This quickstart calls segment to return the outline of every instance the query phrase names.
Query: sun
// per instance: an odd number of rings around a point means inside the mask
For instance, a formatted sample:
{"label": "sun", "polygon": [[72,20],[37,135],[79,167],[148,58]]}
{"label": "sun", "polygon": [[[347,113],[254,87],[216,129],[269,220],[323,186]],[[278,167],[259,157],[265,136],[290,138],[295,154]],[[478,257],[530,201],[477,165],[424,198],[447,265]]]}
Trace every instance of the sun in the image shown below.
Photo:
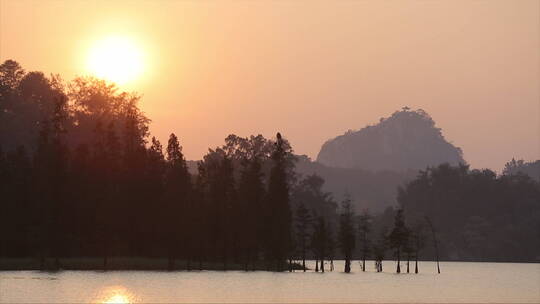
{"label": "sun", "polygon": [[106,304],[129,304],[130,302],[128,297],[124,295],[120,294],[116,294],[107,299],[102,303]]}
{"label": "sun", "polygon": [[125,288],[121,286],[111,286],[113,287],[108,287],[101,291],[93,302],[107,304],[126,304],[138,302],[132,293],[131,293]]}
{"label": "sun", "polygon": [[114,82],[120,85],[125,84],[134,80],[142,74],[144,67],[144,54],[141,47],[136,44],[134,40],[127,37],[113,36],[115,37],[108,37],[97,42],[94,45],[90,50],[88,55],[87,68],[91,74],[99,78]]}

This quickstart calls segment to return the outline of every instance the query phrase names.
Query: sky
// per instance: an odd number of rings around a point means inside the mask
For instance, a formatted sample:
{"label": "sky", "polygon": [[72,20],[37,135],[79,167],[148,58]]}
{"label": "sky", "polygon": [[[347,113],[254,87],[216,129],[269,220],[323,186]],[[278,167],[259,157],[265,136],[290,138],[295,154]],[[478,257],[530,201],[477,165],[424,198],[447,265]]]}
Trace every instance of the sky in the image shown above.
{"label": "sky", "polygon": [[172,131],[179,137],[187,159],[200,159],[210,147],[221,145],[228,134],[273,136],[279,131],[290,140],[296,153],[308,155],[314,159],[324,142],[351,129],[355,130],[374,123],[405,106],[424,109],[432,116],[448,141],[463,149],[464,157],[473,168],[489,168],[499,171],[512,158],[530,160],[540,159],[540,1],[519,0],[429,1],[159,1],[50,1],[0,0],[0,60],[15,59],[26,69],[61,74],[65,81],[92,73],[88,67],[89,52],[107,37],[129,37],[141,54],[144,67],[138,76],[119,87],[144,95],[140,106],[152,120],[151,132],[164,143]]}

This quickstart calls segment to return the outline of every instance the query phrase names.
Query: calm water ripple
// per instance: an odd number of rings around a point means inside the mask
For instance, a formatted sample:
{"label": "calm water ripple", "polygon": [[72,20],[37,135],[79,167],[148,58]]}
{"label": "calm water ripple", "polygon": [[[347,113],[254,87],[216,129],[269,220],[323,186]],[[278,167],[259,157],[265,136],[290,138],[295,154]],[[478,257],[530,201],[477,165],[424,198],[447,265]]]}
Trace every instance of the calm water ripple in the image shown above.
{"label": "calm water ripple", "polygon": [[421,274],[394,274],[395,262],[385,261],[383,273],[377,273],[372,269],[362,274],[356,262],[351,274],[342,273],[343,262],[336,262],[336,271],[323,273],[306,272],[284,273],[231,271],[225,272],[208,271],[178,272],[136,271],[114,271],[108,272],[86,271],[61,271],[57,273],[33,271],[0,271],[0,303],[105,303],[236,302],[269,302],[273,303],[290,302],[465,302],[485,303],[490,302],[522,302],[540,303],[540,264],[442,262],[442,273],[437,276],[434,263],[424,261],[420,265]]}

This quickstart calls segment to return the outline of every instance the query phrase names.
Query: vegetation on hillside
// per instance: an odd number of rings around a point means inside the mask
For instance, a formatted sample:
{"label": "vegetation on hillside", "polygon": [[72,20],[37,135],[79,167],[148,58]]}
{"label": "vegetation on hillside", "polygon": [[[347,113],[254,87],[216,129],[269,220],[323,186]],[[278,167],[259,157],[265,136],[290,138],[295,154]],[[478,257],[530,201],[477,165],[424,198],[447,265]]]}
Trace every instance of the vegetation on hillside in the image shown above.
{"label": "vegetation on hillside", "polygon": [[446,141],[440,129],[436,127],[432,118],[422,109],[411,111],[408,107],[404,107],[401,111],[397,111],[387,118],[381,118],[378,124],[368,126],[358,131],[349,131],[343,135],[339,136],[324,143],[317,157],[317,161],[330,167],[349,168],[357,168],[366,170],[377,171],[389,170],[394,171],[418,170],[444,163],[455,165],[465,162],[463,158],[461,149]]}

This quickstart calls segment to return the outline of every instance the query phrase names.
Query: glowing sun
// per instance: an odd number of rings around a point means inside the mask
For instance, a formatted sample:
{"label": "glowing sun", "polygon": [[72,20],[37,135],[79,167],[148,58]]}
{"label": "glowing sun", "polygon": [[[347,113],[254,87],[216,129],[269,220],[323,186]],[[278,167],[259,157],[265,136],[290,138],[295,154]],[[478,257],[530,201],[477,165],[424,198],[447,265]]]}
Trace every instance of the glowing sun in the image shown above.
{"label": "glowing sun", "polygon": [[90,73],[97,77],[120,84],[124,84],[133,80],[140,76],[144,67],[144,55],[141,48],[132,40],[126,37],[109,37],[96,43],[90,51],[88,57],[87,66]]}
{"label": "glowing sun", "polygon": [[129,304],[130,302],[128,297],[124,295],[120,294],[115,294],[109,298],[104,302],[102,303],[107,304]]}

